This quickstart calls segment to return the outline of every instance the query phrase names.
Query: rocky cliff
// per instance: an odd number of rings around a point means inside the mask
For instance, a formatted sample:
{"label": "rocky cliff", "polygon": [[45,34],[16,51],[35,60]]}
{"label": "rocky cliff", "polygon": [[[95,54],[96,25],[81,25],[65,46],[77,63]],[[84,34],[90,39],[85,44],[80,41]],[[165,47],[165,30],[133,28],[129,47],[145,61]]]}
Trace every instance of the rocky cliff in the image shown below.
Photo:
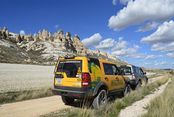
{"label": "rocky cliff", "polygon": [[84,55],[97,56],[119,62],[123,63],[119,59],[115,58],[110,55],[108,55],[105,53],[103,53],[98,50],[90,50],[86,48],[80,40],[80,37],[76,34],[72,37],[70,32],[68,32],[64,33],[62,29],[54,33],[52,33],[44,29],[33,35],[26,35],[16,34],[8,31],[8,30],[5,26],[2,30],[0,27],[0,62],[24,63],[47,64],[51,64],[55,62],[59,56],[64,56],[68,54]]}

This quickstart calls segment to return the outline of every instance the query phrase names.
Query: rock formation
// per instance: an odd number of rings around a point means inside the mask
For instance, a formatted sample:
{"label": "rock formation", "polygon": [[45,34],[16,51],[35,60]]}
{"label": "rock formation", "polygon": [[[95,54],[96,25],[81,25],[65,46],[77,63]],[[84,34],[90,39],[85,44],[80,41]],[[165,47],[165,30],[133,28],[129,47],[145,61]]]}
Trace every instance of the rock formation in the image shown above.
{"label": "rock formation", "polygon": [[39,35],[37,34],[35,34],[33,38],[35,42],[41,41],[40,40]]}
{"label": "rock formation", "polygon": [[29,35],[24,36],[24,38],[27,42],[34,41],[34,39],[32,35],[31,34]]}
{"label": "rock formation", "polygon": [[[57,48],[59,50],[63,50],[69,52],[76,52],[78,54],[83,54],[83,55],[87,54],[87,49],[85,48],[78,35],[76,35],[73,37],[71,37],[71,33],[70,32],[66,32],[65,35],[63,30],[60,30],[56,32],[53,34],[48,31],[45,29],[44,29],[33,35],[29,34],[30,35],[23,35],[12,33],[9,34],[8,29],[5,27],[2,29],[0,29],[0,39],[8,39],[9,37],[9,41],[11,41],[15,43],[18,43],[19,46],[23,48],[26,48],[26,50],[30,50],[28,46],[32,46],[31,45],[31,44],[35,44],[35,45],[32,45],[33,49],[32,50],[34,50],[36,48],[40,47],[39,44],[39,42],[44,42],[49,43],[53,45],[53,47]],[[10,34],[13,34],[12,37]],[[34,46],[36,45],[36,47]],[[31,42],[32,41],[34,42]],[[29,43],[30,42],[32,43]]]}
{"label": "rock formation", "polygon": [[87,49],[85,48],[83,44],[80,40],[79,36],[77,34],[74,36],[73,43],[74,47],[76,48],[77,54],[82,54],[80,53],[85,54],[87,53]]}
{"label": "rock formation", "polygon": [[24,36],[22,36],[19,34],[18,36],[17,34],[16,41],[18,43],[22,43],[20,42],[24,41]]}
{"label": "rock formation", "polygon": [[53,38],[54,36],[54,42],[62,43],[61,42],[63,41],[64,37],[64,33],[61,29],[59,32],[58,30],[55,34],[54,32]]}
{"label": "rock formation", "polygon": [[9,32],[7,28],[5,27],[2,29],[0,29],[0,38],[3,39],[9,39]]}

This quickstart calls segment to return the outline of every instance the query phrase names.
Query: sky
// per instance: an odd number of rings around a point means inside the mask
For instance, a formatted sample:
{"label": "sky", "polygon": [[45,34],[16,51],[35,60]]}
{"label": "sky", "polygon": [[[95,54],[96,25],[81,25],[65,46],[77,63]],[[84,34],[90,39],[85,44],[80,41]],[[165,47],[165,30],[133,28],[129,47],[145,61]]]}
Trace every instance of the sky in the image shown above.
{"label": "sky", "polygon": [[71,32],[71,35],[78,34],[85,46],[89,48],[94,50],[98,49],[103,52],[106,52],[112,55],[130,63],[138,66],[150,68],[174,68],[174,0],[0,0],[1,5],[0,9],[1,13],[0,22],[0,27],[8,27],[9,31],[17,33],[28,34],[33,34],[43,29],[47,29],[51,32],[55,32],[60,29],[64,30],[66,32]]}

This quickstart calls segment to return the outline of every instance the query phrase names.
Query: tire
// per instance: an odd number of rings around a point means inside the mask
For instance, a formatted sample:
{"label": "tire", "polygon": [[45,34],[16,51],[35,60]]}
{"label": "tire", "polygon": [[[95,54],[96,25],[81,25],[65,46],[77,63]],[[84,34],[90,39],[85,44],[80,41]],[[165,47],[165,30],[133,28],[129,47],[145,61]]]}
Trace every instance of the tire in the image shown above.
{"label": "tire", "polygon": [[97,109],[106,105],[108,100],[107,97],[107,91],[105,89],[101,89],[103,90],[100,90],[96,97],[95,97],[93,101],[92,106]]}
{"label": "tire", "polygon": [[127,84],[123,92],[123,97],[130,93],[132,90],[131,86],[129,85],[131,84]]}
{"label": "tire", "polygon": [[142,85],[142,84],[139,80],[136,86],[136,90],[140,88]]}
{"label": "tire", "polygon": [[70,105],[74,102],[74,98],[67,97],[65,96],[60,96],[62,97],[62,101],[63,101],[65,105]]}
{"label": "tire", "polygon": [[93,102],[91,98],[87,99],[81,99],[81,104],[79,104],[83,107],[88,107],[86,108],[91,107],[92,102]]}

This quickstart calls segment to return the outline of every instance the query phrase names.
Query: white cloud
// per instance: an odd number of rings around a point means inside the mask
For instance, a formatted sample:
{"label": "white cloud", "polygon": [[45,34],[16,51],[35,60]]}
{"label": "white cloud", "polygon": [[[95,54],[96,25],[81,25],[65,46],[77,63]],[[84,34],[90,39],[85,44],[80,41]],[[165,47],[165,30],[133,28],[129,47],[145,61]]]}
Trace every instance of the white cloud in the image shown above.
{"label": "white cloud", "polygon": [[147,59],[152,59],[156,58],[155,55],[148,55],[144,58]]}
{"label": "white cloud", "polygon": [[158,62],[160,61],[155,61],[154,65],[157,66],[162,65],[164,65],[169,64],[165,61],[162,61]]}
{"label": "white cloud", "polygon": [[118,50],[125,49],[126,48],[128,44],[127,41],[123,40],[123,38],[121,37],[117,40],[119,41],[116,41],[113,48],[112,49],[113,51]]}
{"label": "white cloud", "polygon": [[156,27],[160,24],[156,22],[149,22],[143,26],[142,26],[136,31],[139,32],[144,32],[152,30],[156,28],[158,28]]}
{"label": "white cloud", "polygon": [[87,47],[91,48],[100,49],[98,50],[103,51],[109,53],[114,56],[119,57],[127,57],[141,59],[139,58],[144,59],[153,59],[159,57],[163,56],[161,55],[150,55],[146,54],[138,53],[139,47],[140,49],[139,45],[136,45],[130,46],[128,42],[123,39],[123,37],[121,37],[118,39],[106,38],[108,39],[102,39],[102,36],[98,33],[95,34],[90,37],[83,40],[82,41]]}
{"label": "white cloud", "polygon": [[117,15],[114,15],[110,17],[108,25],[111,28],[115,30],[118,30],[127,27],[131,25],[133,25],[141,23],[145,21],[160,21],[168,19],[174,16],[174,0],[135,0],[133,1],[129,1],[126,7],[125,7],[118,12]]}
{"label": "white cloud", "polygon": [[112,3],[115,7],[117,3],[117,0],[112,0]]}
{"label": "white cloud", "polygon": [[163,55],[147,55],[146,54],[145,59],[153,59],[161,57],[163,57]]}
{"label": "white cloud", "polygon": [[161,25],[160,25],[156,31],[152,34],[149,36],[142,38],[141,42],[142,40],[142,42],[153,43],[160,43],[158,42],[164,43],[162,42],[166,43],[169,42],[174,41],[174,23],[172,20],[168,22],[165,22]]}
{"label": "white cloud", "polygon": [[172,53],[167,53],[167,57],[168,56],[172,58],[174,58],[174,52]]}
{"label": "white cloud", "polygon": [[93,47],[99,44],[99,43],[102,39],[102,37],[99,33],[95,33],[95,34],[88,38],[83,39],[82,42],[85,46],[91,48],[89,47]]}
{"label": "white cloud", "polygon": [[54,26],[57,30],[59,27],[59,25],[57,24]]}
{"label": "white cloud", "polygon": [[24,30],[20,30],[20,35],[25,35],[25,31]]}
{"label": "white cloud", "polygon": [[169,51],[174,51],[174,42],[170,42],[172,43],[156,43],[152,45],[151,49],[154,51],[160,51],[164,52]]}
{"label": "white cloud", "polygon": [[124,38],[119,38],[118,41],[115,42],[113,48],[110,50],[112,50],[111,54],[118,57],[119,56],[128,56],[136,54],[136,53],[139,48],[139,46],[138,45],[134,45],[134,47],[128,47],[128,42],[124,40],[122,39]]}
{"label": "white cloud", "polygon": [[151,50],[155,51],[168,52],[174,52],[174,21],[168,21],[170,22],[165,22],[159,26],[157,30],[153,33],[150,35],[146,37],[143,37],[141,40],[141,42],[148,43],[152,45]]}
{"label": "white cloud", "polygon": [[121,56],[135,58],[141,58],[143,57],[139,57],[141,56],[137,54],[137,49],[135,48],[122,48],[124,49],[120,49],[112,51],[112,53],[111,54],[115,56]]}
{"label": "white cloud", "polygon": [[126,5],[129,1],[133,1],[131,0],[120,0],[120,3],[124,5]]}
{"label": "white cloud", "polygon": [[96,46],[97,49],[101,49],[106,50],[110,49],[114,46],[115,40],[111,38],[107,38],[109,39],[106,39],[100,42],[99,45]]}

